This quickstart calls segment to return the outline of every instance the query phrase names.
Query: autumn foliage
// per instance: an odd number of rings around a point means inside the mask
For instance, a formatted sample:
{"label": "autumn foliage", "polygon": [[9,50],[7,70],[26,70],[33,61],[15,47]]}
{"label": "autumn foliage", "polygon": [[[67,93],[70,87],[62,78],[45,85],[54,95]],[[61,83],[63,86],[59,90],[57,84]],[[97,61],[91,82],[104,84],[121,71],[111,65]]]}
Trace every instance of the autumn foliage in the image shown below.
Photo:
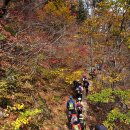
{"label": "autumn foliage", "polygon": [[[129,26],[130,12],[129,3],[123,0],[109,1],[106,0],[98,2],[94,5],[92,14],[88,14],[88,10],[84,10],[83,3],[79,3],[74,1],[62,0],[50,0],[46,2],[39,0],[32,1],[28,0],[27,1],[13,0],[8,4],[7,8],[8,12],[0,21],[0,115],[0,129],[3,130],[24,130],[36,130],[48,128],[50,130],[61,128],[62,126],[66,128],[66,123],[65,104],[68,95],[73,94],[72,84],[73,80],[81,80],[81,77],[85,74],[91,83],[88,96],[86,97],[88,105],[87,114],[87,125],[96,124],[103,124],[110,130],[129,130],[129,126],[130,122],[129,118],[130,112],[129,90],[130,80],[129,66],[130,38],[130,24]],[[94,80],[89,75],[93,67],[96,69]],[[101,70],[98,70],[98,65],[101,64],[102,66]],[[94,120],[88,119],[92,116]]]}

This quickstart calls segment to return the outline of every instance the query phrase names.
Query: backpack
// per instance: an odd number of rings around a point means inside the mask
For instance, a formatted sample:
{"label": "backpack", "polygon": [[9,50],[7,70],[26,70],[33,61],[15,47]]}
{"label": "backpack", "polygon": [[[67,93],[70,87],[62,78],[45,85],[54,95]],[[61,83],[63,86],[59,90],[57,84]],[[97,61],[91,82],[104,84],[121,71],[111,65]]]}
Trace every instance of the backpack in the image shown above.
{"label": "backpack", "polygon": [[74,110],[74,105],[72,101],[70,101],[69,104],[69,110]]}
{"label": "backpack", "polygon": [[73,84],[75,88],[79,86],[79,83],[77,81],[73,81]]}
{"label": "backpack", "polygon": [[84,86],[88,87],[89,85],[89,83],[87,82],[85,82]]}
{"label": "backpack", "polygon": [[77,108],[81,108],[82,110],[83,104],[82,106],[81,102],[77,102],[76,106]]}
{"label": "backpack", "polygon": [[76,90],[78,94],[82,93],[82,87],[78,86],[76,89]]}
{"label": "backpack", "polygon": [[72,115],[71,121],[71,125],[72,124],[77,121],[78,121],[78,119],[76,115]]}
{"label": "backpack", "polygon": [[102,64],[98,64],[97,69],[100,70],[102,69]]}

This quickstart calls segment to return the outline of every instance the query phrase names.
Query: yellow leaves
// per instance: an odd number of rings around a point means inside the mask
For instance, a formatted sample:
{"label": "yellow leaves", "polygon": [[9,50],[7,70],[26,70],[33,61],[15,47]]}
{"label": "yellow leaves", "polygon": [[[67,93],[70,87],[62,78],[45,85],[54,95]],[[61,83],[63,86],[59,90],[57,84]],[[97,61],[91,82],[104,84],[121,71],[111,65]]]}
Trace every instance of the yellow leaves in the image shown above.
{"label": "yellow leaves", "polygon": [[56,7],[53,2],[50,2],[45,6],[44,10],[45,8],[46,13],[54,12],[56,9]]}
{"label": "yellow leaves", "polygon": [[122,74],[118,74],[115,78],[111,77],[109,78],[109,82],[112,83],[120,81],[123,79],[123,75]]}
{"label": "yellow leaves", "polygon": [[91,86],[90,88],[89,86],[89,91],[92,92],[94,92],[94,87],[96,86]]}
{"label": "yellow leaves", "polygon": [[46,6],[42,8],[44,9],[37,11],[37,12],[39,19],[45,22],[45,20],[50,27],[50,23],[52,26],[60,26],[64,24],[69,24],[73,21],[74,17],[75,16],[72,16],[69,8],[66,4],[62,3],[58,4],[58,2],[48,2],[48,4],[44,5]]}
{"label": "yellow leaves", "polygon": [[63,78],[64,76],[64,71],[67,70],[63,68],[53,69],[54,70],[45,69],[41,68],[40,73],[42,73],[45,78],[49,79],[53,79],[57,77]]}
{"label": "yellow leaves", "polygon": [[130,44],[128,44],[128,49],[130,49]]}
{"label": "yellow leaves", "polygon": [[14,107],[15,107],[19,110],[25,109],[23,108],[25,107],[23,103],[21,104],[15,104]]}
{"label": "yellow leaves", "polygon": [[65,78],[65,82],[69,84],[72,84],[74,80],[80,79],[83,73],[83,71],[81,70],[77,70],[79,71],[76,71],[71,74],[66,76]]}
{"label": "yellow leaves", "polygon": [[74,80],[79,79],[80,79],[83,72],[84,71],[79,70],[74,72],[70,74],[71,73],[67,71],[70,71],[64,68],[60,68],[58,69],[52,70],[48,70],[44,71],[44,75],[47,76],[45,77],[49,79],[53,77],[58,77],[64,79],[66,83],[67,83],[71,84]]}
{"label": "yellow leaves", "polygon": [[119,113],[119,108],[116,108],[111,111],[111,112],[115,114],[116,115],[120,114]]}
{"label": "yellow leaves", "polygon": [[25,106],[22,102],[21,104],[16,103],[16,105],[15,103],[13,107],[9,106],[7,106],[7,109],[12,111],[13,110],[14,111],[19,110],[23,110]]}
{"label": "yellow leaves", "polygon": [[77,34],[78,35],[74,35],[74,38],[81,38],[81,36]]}
{"label": "yellow leaves", "polygon": [[116,74],[116,76],[114,77],[107,76],[105,77],[106,76],[102,77],[103,82],[104,81],[109,81],[111,83],[117,82],[122,80],[123,79],[125,75],[121,73],[122,74]]}
{"label": "yellow leaves", "polygon": [[6,36],[0,33],[0,40],[5,40],[6,38]]}
{"label": "yellow leaves", "polygon": [[20,126],[23,124],[28,124],[30,119],[31,119],[31,117],[36,115],[37,114],[41,112],[41,110],[40,110],[36,108],[37,109],[31,110],[27,110],[24,112],[20,113],[20,116],[15,120],[17,121],[12,122],[13,129],[15,130],[19,130]]}
{"label": "yellow leaves", "polygon": [[104,121],[103,124],[107,129],[108,127],[108,130],[113,130],[113,126],[115,126],[115,124],[113,123],[109,123],[108,121]]}
{"label": "yellow leaves", "polygon": [[0,83],[0,89],[5,88],[3,87],[7,87],[7,82],[5,80],[1,80]]}
{"label": "yellow leaves", "polygon": [[130,113],[129,112],[124,114],[125,113],[121,113],[119,109],[120,108],[115,108],[109,112],[107,118],[106,122],[105,120],[103,124],[110,130],[113,130],[112,127],[115,127],[116,129],[115,120],[119,119],[117,120],[120,120],[120,122],[125,122],[123,123],[129,124],[130,122],[129,115]]}
{"label": "yellow leaves", "polygon": [[57,73],[60,78],[64,78],[64,71],[67,69],[63,68],[59,68],[58,70],[57,68]]}
{"label": "yellow leaves", "polygon": [[43,76],[46,78],[52,80],[50,79],[59,78],[64,79],[66,83],[71,84],[72,84],[73,81],[81,78],[81,77],[83,73],[83,71],[82,70],[78,70],[71,73],[69,71],[71,70],[64,68],[60,68],[52,70],[42,69]]}
{"label": "yellow leaves", "polygon": [[106,77],[103,77],[102,80],[105,81],[106,81]]}
{"label": "yellow leaves", "polygon": [[12,123],[12,125],[14,128],[14,130],[19,130],[20,126],[23,124],[28,124],[29,123],[29,119],[27,118],[20,118],[22,119],[18,118],[17,118],[15,122]]}
{"label": "yellow leaves", "polygon": [[46,69],[46,75],[44,72],[44,76],[45,74],[48,79],[49,79],[53,77],[58,77],[64,79],[66,83],[71,84],[72,84],[73,81],[77,79],[80,79],[83,73],[83,71],[82,70],[78,70],[73,72],[70,74],[69,70],[68,70],[64,68],[59,68],[54,70],[49,70],[47,71]]}
{"label": "yellow leaves", "polygon": [[32,110],[32,112],[34,115],[42,112],[40,111],[42,110],[40,110],[36,108],[33,112]]}
{"label": "yellow leaves", "polygon": [[24,76],[19,76],[19,79],[22,81],[27,81],[28,79],[28,81],[32,80],[32,76],[30,75],[22,75]]}
{"label": "yellow leaves", "polygon": [[[6,93],[7,89],[8,84],[6,80],[1,80],[0,83],[0,91],[1,93],[5,91]],[[1,96],[3,95],[2,93]]]}
{"label": "yellow leaves", "polygon": [[25,88],[32,89],[32,85],[28,82],[26,81],[23,87]]}

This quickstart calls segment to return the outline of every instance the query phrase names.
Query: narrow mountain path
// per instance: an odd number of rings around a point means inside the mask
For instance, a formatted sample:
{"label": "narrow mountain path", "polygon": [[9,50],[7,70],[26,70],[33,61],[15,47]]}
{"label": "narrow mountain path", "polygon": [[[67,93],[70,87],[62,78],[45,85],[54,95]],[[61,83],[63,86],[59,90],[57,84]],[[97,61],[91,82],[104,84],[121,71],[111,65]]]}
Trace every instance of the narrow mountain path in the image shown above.
{"label": "narrow mountain path", "polygon": [[[90,130],[91,121],[94,121],[95,119],[95,117],[91,116],[90,113],[90,109],[88,104],[87,101],[86,91],[84,90],[82,102],[83,106],[83,114],[86,120],[86,130]],[[89,81],[90,85],[89,88],[93,87],[92,86],[92,81]]]}
{"label": "narrow mountain path", "polygon": [[[95,121],[95,117],[93,116],[91,116],[90,112],[91,108],[90,110],[89,106],[87,102],[87,98],[85,89],[84,88],[82,101],[83,107],[83,113],[84,117],[86,120],[86,130],[90,130],[91,121]],[[61,130],[69,130],[67,125],[62,128],[64,129],[58,129]],[[89,88],[90,90],[92,86],[93,88],[93,82],[91,81],[89,81],[90,85]]]}

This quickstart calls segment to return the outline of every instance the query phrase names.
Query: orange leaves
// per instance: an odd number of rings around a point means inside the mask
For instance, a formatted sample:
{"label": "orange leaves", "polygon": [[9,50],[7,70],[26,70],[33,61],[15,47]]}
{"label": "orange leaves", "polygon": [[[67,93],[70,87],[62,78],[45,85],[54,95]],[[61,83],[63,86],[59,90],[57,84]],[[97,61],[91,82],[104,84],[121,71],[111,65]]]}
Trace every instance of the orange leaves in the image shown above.
{"label": "orange leaves", "polygon": [[73,22],[74,18],[75,17],[71,16],[71,13],[68,6],[64,3],[53,2],[49,2],[46,6],[45,4],[45,7],[42,8],[42,10],[37,11],[37,15],[40,21],[44,22],[46,24],[50,27],[50,26],[53,27],[57,28],[62,27],[65,25],[67,25]]}

